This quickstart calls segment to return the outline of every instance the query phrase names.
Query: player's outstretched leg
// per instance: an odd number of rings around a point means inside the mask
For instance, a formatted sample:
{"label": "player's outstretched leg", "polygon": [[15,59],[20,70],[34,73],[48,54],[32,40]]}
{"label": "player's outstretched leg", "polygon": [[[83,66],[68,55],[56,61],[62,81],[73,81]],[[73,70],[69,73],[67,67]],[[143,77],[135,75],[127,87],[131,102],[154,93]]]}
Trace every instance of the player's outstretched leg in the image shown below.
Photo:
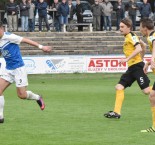
{"label": "player's outstretched leg", "polygon": [[42,96],[41,96],[30,91],[26,91],[27,93],[27,99],[36,100],[38,104],[39,105],[41,110],[44,110],[45,108],[45,104],[43,100]]}
{"label": "player's outstretched leg", "polygon": [[31,91],[26,91],[26,87],[21,87],[19,88],[18,86],[17,91],[17,93],[19,97],[19,98],[24,99],[32,100],[36,100],[41,110],[44,110],[45,106],[45,104],[42,97],[40,95],[36,94]]}

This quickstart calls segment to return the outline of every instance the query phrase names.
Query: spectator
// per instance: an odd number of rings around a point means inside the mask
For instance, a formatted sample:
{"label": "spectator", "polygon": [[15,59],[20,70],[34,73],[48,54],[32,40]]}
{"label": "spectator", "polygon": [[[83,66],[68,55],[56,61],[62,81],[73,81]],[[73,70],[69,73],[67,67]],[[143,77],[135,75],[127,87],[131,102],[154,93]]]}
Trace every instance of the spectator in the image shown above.
{"label": "spectator", "polygon": [[66,1],[67,0],[62,0],[62,1],[58,8],[58,13],[60,14],[59,19],[59,21],[61,25],[62,27],[63,25],[68,23],[69,7]]}
{"label": "spectator", "polygon": [[42,30],[42,21],[43,19],[46,25],[47,31],[50,32],[50,29],[47,17],[47,3],[43,0],[39,0],[38,4],[37,5],[38,12],[39,18],[39,32],[43,31]]}
{"label": "spectator", "polygon": [[57,10],[58,10],[58,8],[60,4],[58,1],[59,0],[54,0],[54,3],[49,7],[54,10],[55,10],[55,13],[53,10],[53,13],[51,13],[52,17],[53,15],[54,12],[54,17],[53,19],[54,21],[54,26],[56,31],[59,32],[61,31],[61,26],[59,21],[59,17],[60,15]]}
{"label": "spectator", "polygon": [[101,16],[103,11],[103,7],[99,4],[99,0],[95,0],[95,4],[92,5],[93,20],[93,30],[96,31],[100,31],[101,20]]}
{"label": "spectator", "polygon": [[114,10],[116,11],[116,20],[117,18],[116,25],[116,31],[119,30],[119,26],[121,19],[125,18],[124,17],[125,11],[125,6],[122,2],[122,0],[117,0],[117,2],[114,6]]}
{"label": "spectator", "polygon": [[143,0],[143,5],[142,3],[139,9],[139,10],[141,14],[141,18],[148,17],[148,19],[152,11],[151,8],[150,3],[147,3],[147,0]]}
{"label": "spectator", "polygon": [[34,16],[35,6],[32,2],[31,0],[28,0],[28,4],[30,5],[29,14],[29,19],[28,20],[29,24],[28,22],[29,26],[29,31],[32,32],[34,31]]}
{"label": "spectator", "polygon": [[[75,8],[72,3],[72,0],[68,0],[69,11],[68,22],[69,24],[73,23],[73,16],[75,13]],[[73,29],[73,26],[69,26],[68,29],[70,31],[74,30]]]}
{"label": "spectator", "polygon": [[25,1],[27,0],[22,0],[22,2],[20,4],[20,11],[21,21],[22,31],[26,31],[24,32],[28,31],[28,21],[29,11],[30,5]]}
{"label": "spectator", "polygon": [[[76,12],[77,18],[77,23],[83,23],[83,13],[84,9],[83,11],[82,5],[80,1],[81,0],[76,0],[76,4],[77,2],[75,12]],[[83,26],[81,25],[78,26],[78,31],[83,31]]]}
{"label": "spectator", "polygon": [[[101,21],[100,24],[101,22],[100,26],[100,30],[103,31],[104,20],[103,11],[100,19],[101,19]],[[99,0],[99,4],[103,7],[103,0]]]}
{"label": "spectator", "polygon": [[134,0],[130,0],[127,5],[128,5],[128,12],[129,16],[132,21],[133,25],[133,31],[136,31],[136,12],[138,8],[138,6]]}
{"label": "spectator", "polygon": [[35,30],[35,17],[37,13],[38,10],[37,9],[38,0],[32,0],[32,2],[35,6],[34,14],[34,18],[33,21],[34,19],[33,24],[33,30]]}
{"label": "spectator", "polygon": [[111,19],[111,15],[113,10],[113,6],[112,6],[111,2],[108,1],[110,0],[105,0],[103,3],[103,8],[104,22],[104,30],[107,31],[107,26],[109,26],[109,31],[113,30],[112,29]]}
{"label": "spectator", "polygon": [[6,4],[7,19],[8,23],[8,27],[10,32],[13,31],[17,31],[17,25],[18,19],[17,21],[18,9],[18,5],[13,1],[15,0],[10,0],[8,4]]}

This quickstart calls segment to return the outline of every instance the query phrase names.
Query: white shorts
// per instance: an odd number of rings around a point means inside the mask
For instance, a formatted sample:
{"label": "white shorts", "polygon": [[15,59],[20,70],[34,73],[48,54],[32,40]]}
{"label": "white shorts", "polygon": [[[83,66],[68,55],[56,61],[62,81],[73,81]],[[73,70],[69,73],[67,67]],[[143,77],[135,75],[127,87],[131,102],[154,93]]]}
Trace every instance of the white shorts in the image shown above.
{"label": "white shorts", "polygon": [[2,73],[1,78],[2,78],[7,81],[11,83],[14,83],[15,81],[16,87],[23,87],[28,86],[28,82],[27,75],[26,71],[25,66],[12,70],[8,70],[6,69],[2,71]]}

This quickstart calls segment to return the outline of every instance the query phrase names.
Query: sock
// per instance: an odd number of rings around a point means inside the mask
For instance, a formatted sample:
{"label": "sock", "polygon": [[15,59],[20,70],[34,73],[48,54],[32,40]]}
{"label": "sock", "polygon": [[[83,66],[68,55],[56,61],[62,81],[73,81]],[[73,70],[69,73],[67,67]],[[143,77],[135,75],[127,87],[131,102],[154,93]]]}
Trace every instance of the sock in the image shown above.
{"label": "sock", "polygon": [[3,117],[4,104],[5,103],[4,96],[0,96],[0,119],[4,118]]}
{"label": "sock", "polygon": [[153,86],[149,86],[150,90],[151,93]]}
{"label": "sock", "polygon": [[34,94],[34,93],[30,91],[26,91],[27,93],[27,99],[30,100],[39,100],[40,96],[36,94]]}
{"label": "sock", "polygon": [[155,107],[153,107],[151,108],[152,112],[152,118],[153,124],[152,126],[155,130]]}
{"label": "sock", "polygon": [[114,112],[119,113],[117,114],[121,114],[122,102],[123,104],[124,96],[124,90],[116,90],[116,98],[115,103]]}

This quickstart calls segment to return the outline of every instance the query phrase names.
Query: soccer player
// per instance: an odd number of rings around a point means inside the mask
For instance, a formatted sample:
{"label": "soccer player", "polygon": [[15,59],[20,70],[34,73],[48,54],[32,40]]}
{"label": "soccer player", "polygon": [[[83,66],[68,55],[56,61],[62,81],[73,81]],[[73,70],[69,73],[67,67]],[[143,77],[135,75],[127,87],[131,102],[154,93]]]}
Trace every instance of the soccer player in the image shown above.
{"label": "soccer player", "polygon": [[128,66],[128,70],[122,75],[117,85],[115,86],[116,90],[116,97],[114,109],[113,111],[110,111],[104,114],[105,117],[110,118],[114,118],[119,119],[121,116],[121,111],[122,105],[124,98],[124,89],[131,86],[135,80],[138,84],[144,94],[148,94],[150,93],[150,89],[149,85],[150,81],[146,74],[144,73],[143,69],[144,65],[143,58],[145,51],[146,45],[143,41],[139,40],[138,36],[135,33],[131,32],[132,26],[132,22],[129,18],[125,18],[121,20],[120,25],[120,31],[123,36],[124,34],[125,39],[123,47],[123,51],[125,55],[126,58],[120,60],[120,63],[124,63],[127,62]]}
{"label": "soccer player", "polygon": [[[155,38],[154,23],[151,19],[147,18],[143,18],[142,20],[141,18],[140,25],[140,31],[143,35],[143,36],[147,37],[147,41],[151,52],[152,52],[152,56],[150,61],[145,64],[144,68],[144,72],[147,73],[148,67],[150,64],[151,66],[151,67],[154,73],[155,73]],[[149,128],[145,130],[140,131],[143,132],[155,132],[155,82],[153,86],[153,87],[150,93],[150,98],[149,96],[151,107],[152,113],[152,117],[153,123],[152,127]]]}
{"label": "soccer player", "polygon": [[36,100],[42,111],[45,107],[42,97],[36,94],[31,91],[27,91],[26,87],[28,86],[27,74],[26,73],[25,67],[20,51],[19,44],[22,42],[38,47],[40,49],[45,52],[49,52],[51,51],[51,47],[38,44],[38,43],[31,40],[8,32],[4,32],[3,24],[4,23],[0,22],[0,51],[5,60],[6,64],[6,67],[2,74],[0,78],[0,123],[3,123],[4,121],[4,117],[3,113],[4,107],[4,97],[3,93],[6,88],[11,84],[14,82],[15,82],[17,90],[17,94],[21,99]]}

